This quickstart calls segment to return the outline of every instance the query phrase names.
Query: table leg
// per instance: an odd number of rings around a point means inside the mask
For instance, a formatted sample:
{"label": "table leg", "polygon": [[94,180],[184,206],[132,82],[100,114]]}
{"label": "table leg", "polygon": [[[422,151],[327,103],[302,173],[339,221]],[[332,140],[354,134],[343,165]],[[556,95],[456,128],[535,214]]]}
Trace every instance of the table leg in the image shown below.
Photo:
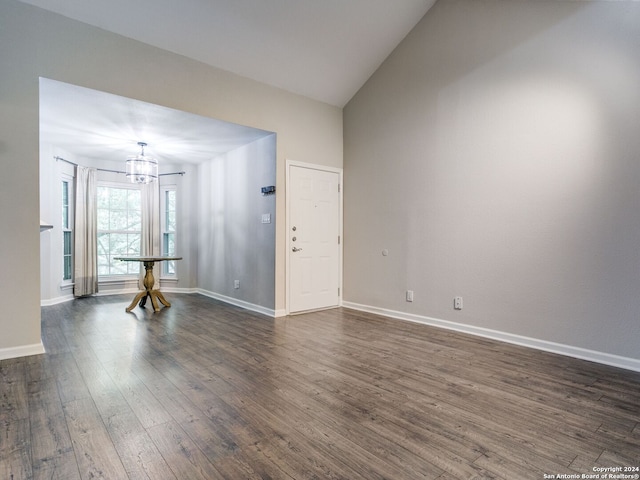
{"label": "table leg", "polygon": [[147,291],[143,291],[138,293],[130,305],[126,308],[126,312],[131,312],[131,310],[135,307],[139,300],[141,300],[144,296],[146,299]]}
{"label": "table leg", "polygon": [[141,308],[145,308],[147,299],[149,297],[149,293],[145,291],[146,295],[141,298],[139,305]]}
{"label": "table leg", "polygon": [[153,291],[153,290],[149,292],[149,297],[151,298],[151,302],[154,310],[154,312],[159,312],[160,310],[156,297],[156,291]]}
{"label": "table leg", "polygon": [[167,307],[169,307],[171,306],[170,302],[167,301],[163,295],[159,290],[155,290],[154,292],[156,293],[158,299],[161,303]]}

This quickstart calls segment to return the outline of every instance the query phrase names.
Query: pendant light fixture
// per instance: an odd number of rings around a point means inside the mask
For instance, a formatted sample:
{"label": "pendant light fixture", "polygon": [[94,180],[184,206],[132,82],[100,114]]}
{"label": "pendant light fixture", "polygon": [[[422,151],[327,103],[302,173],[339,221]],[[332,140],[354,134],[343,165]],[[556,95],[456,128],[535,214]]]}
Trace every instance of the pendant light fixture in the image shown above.
{"label": "pendant light fixture", "polygon": [[132,183],[143,184],[147,184],[157,180],[158,176],[158,163],[155,159],[144,154],[144,147],[148,145],[144,142],[138,142],[138,144],[141,148],[141,153],[138,155],[128,157],[126,161],[126,175]]}

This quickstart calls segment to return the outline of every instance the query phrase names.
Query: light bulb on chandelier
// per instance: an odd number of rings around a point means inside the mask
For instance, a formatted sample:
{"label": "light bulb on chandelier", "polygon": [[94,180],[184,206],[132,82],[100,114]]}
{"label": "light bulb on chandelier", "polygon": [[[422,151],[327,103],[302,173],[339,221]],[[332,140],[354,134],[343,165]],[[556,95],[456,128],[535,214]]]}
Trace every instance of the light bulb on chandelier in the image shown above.
{"label": "light bulb on chandelier", "polygon": [[128,157],[126,161],[126,175],[132,183],[147,184],[157,180],[158,176],[158,163],[155,159],[144,154],[144,147],[148,145],[144,142],[138,142],[138,144],[141,148],[141,153],[138,155]]}

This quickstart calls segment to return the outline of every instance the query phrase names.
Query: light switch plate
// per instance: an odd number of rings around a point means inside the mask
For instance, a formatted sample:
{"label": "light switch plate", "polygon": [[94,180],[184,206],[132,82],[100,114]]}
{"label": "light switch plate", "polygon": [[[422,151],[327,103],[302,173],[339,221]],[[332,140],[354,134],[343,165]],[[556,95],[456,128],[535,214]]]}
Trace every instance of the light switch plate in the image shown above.
{"label": "light switch plate", "polygon": [[457,310],[462,310],[463,306],[463,301],[462,297],[455,297],[454,300],[454,309]]}
{"label": "light switch plate", "polygon": [[269,213],[264,213],[266,214],[262,214],[262,223],[265,224],[270,224],[271,222],[271,214]]}

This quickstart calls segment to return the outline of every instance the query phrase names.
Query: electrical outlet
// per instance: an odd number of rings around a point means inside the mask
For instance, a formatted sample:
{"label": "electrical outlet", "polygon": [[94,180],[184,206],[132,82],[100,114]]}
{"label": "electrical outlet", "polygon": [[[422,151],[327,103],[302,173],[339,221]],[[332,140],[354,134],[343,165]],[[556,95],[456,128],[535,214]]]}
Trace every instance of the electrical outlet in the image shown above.
{"label": "electrical outlet", "polygon": [[463,298],[461,297],[455,297],[454,300],[454,309],[458,310],[462,310],[463,306]]}
{"label": "electrical outlet", "polygon": [[413,302],[414,296],[414,292],[411,290],[407,290],[406,293],[406,301],[409,302]]}
{"label": "electrical outlet", "polygon": [[240,287],[240,282],[239,280],[235,280],[234,283],[234,287],[235,289],[239,289]]}

